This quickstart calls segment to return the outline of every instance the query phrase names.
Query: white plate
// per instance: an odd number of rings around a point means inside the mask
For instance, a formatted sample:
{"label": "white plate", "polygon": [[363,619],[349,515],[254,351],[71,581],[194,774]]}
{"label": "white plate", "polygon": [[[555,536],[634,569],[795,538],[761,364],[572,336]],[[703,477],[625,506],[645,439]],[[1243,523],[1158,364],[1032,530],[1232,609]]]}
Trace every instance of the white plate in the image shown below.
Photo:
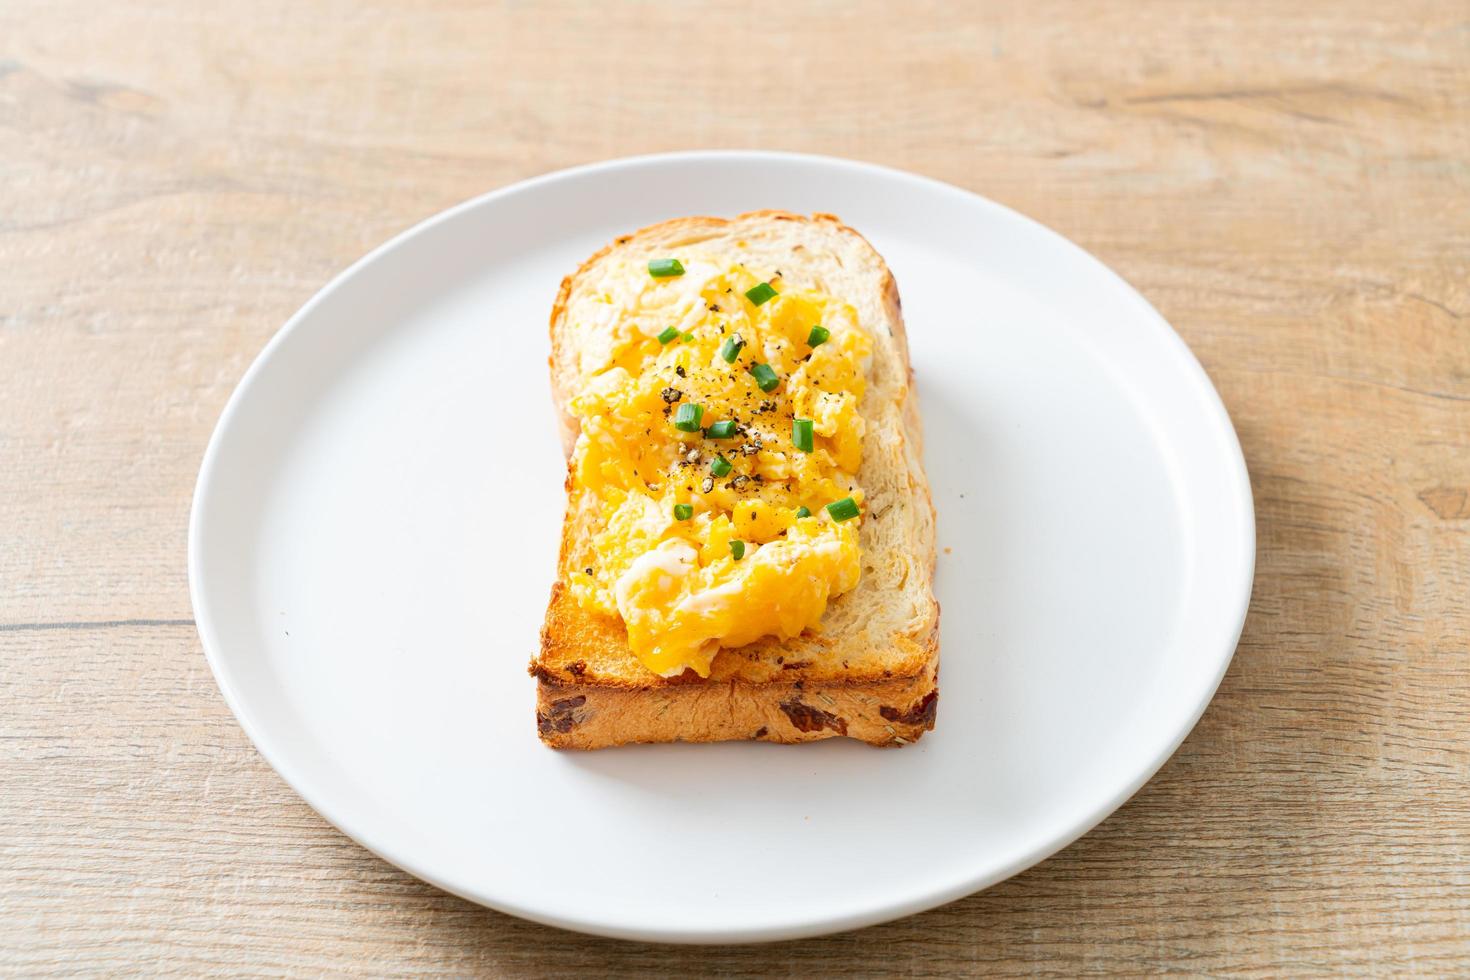
{"label": "white plate", "polygon": [[[799,155],[712,152],[618,160],[522,182],[447,211],[382,246],[325,287],[268,344],[229,402],[203,460],[191,521],[188,571],[203,647],[229,705],[266,759],[324,817],[383,858],[449,891],[515,915],[596,934],[678,942],[770,941],[857,927],[932,907],[1016,874],[1080,836],[1132,795],[1179,745],[1210,699],[1237,643],[1252,582],[1255,528],[1247,474],[1233,429],[1212,386],[1181,340],[1139,295],[1088,254],[1032,221],[955,187],[875,166]],[[614,236],[669,217],[764,209],[834,212],[866,235],[891,264],[904,299],[939,524],[943,670],[937,729],[915,746],[885,752],[850,742],[649,746],[582,754],[546,750],[535,737],[532,681],[526,674],[553,574],[565,475],[548,395],[546,320],[561,277]]]}

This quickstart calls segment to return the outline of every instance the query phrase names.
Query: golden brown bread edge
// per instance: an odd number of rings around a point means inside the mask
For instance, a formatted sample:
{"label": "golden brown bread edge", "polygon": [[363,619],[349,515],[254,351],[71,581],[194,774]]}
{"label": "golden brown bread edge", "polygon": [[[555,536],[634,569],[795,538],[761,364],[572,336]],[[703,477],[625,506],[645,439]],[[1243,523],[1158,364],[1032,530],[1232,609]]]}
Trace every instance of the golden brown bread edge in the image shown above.
{"label": "golden brown bread edge", "polygon": [[[771,637],[742,648],[721,651],[707,680],[687,671],[679,677],[661,678],[644,669],[628,649],[621,620],[582,608],[564,583],[586,558],[574,530],[572,477],[567,477],[568,507],[558,566],[538,655],[529,668],[537,680],[537,725],[539,738],[555,748],[595,749],[637,742],[757,740],[791,743],[843,736],[885,747],[912,743],[934,726],[938,693],[938,606],[929,587],[921,614],[910,629],[859,655],[841,641],[811,631],[784,643]],[[907,446],[908,487],[927,531],[918,561],[931,584],[934,562],[932,501],[918,459],[922,438],[909,363],[896,283],[866,239],[831,215],[804,216],[764,210],[729,218],[685,218],[664,222],[616,239],[564,279],[551,314],[553,390],[567,454],[575,443],[578,423],[564,410],[570,395],[557,367],[568,363],[567,338],[559,329],[578,279],[615,250],[649,240],[698,240],[724,233],[740,224],[800,222],[856,240],[874,263],[895,355],[903,373],[901,433]]]}

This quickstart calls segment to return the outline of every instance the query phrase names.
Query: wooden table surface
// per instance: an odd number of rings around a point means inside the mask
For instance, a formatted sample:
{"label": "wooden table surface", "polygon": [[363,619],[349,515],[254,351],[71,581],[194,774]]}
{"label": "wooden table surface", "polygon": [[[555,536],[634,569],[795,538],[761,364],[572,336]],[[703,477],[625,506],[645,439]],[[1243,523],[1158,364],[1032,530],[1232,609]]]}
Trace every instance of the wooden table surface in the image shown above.
{"label": "wooden table surface", "polygon": [[[944,976],[973,972],[1470,972],[1470,46],[1468,3],[1272,3],[784,4],[372,3],[13,0],[0,6],[0,972],[486,973],[507,975]],[[675,948],[597,940],[521,922],[446,895],[379,861],[323,822],[260,759],[217,694],[193,625],[185,573],[186,517],[202,449],[234,383],[276,328],[334,273],[395,232],[460,200],[533,174],[615,155],[694,147],[765,147],[838,154],[906,168],[971,188],[1032,216],[1082,244],[1136,285],[1189,341],[1231,410],[1251,470],[1260,534],[1254,600],[1234,664],[1197,730],[1152,782],[1094,832],[1049,861],[986,892],[905,921],[815,941],[742,948]]]}

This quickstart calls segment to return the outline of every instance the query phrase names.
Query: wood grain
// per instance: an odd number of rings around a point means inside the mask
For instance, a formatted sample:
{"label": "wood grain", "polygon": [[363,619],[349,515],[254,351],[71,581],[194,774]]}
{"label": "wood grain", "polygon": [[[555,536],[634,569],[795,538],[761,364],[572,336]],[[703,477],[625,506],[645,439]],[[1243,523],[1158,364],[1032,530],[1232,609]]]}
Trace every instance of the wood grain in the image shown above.
{"label": "wood grain", "polygon": [[[788,3],[758,10],[742,3],[115,3],[15,0],[0,6],[0,967],[4,973],[496,974],[944,977],[972,973],[1470,973],[1470,127],[1470,8],[1464,3],[1041,3],[1002,5]],[[596,940],[523,923],[447,896],[378,861],[325,824],[261,762],[219,698],[192,627],[184,564],[186,514],[202,448],[231,387],[272,332],[329,276],[396,231],[473,194],[549,169],[621,154],[703,146],[775,147],[867,158],[968,186],[1037,218],[1089,248],[1141,289],[1186,338],[1223,394],[1248,457],[1258,509],[1258,572],[1250,616],[1233,666],[1199,727],[1157,778],[1097,830],[1053,859],[982,894],[901,922],[816,941],[750,948],[682,949]]]}

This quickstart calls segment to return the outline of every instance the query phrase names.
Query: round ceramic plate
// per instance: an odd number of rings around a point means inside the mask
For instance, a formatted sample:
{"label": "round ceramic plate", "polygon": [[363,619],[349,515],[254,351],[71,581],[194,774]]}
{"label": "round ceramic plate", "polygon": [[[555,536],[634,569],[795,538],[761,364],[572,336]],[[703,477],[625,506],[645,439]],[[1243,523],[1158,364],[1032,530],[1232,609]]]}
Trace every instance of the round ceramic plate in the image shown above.
{"label": "round ceramic plate", "polygon": [[[950,185],[870,165],[794,155],[713,152],[626,159],[549,175],[489,194],[438,215],[376,250],[324,288],[270,342],[232,396],[203,459],[190,526],[189,577],[202,642],[225,698],[265,758],[323,816],[381,857],[449,891],[515,915],[595,934],[677,942],[731,942],[800,937],[869,924],[936,906],[1015,874],[1076,839],[1132,795],[1182,742],[1211,697],[1237,643],[1253,578],[1254,528],[1248,478],[1235,434],[1211,384],[1178,336],[1132,288],[1073,244],[1012,211]],[[914,746],[884,751],[839,739],[794,747],[760,743],[642,746],[591,753],[554,752],[537,741],[528,673],[555,567],[565,477],[547,384],[547,317],[562,277],[615,236],[667,218],[766,209],[834,213],[867,236],[889,262],[903,296],[938,522],[942,668],[937,729]]]}

